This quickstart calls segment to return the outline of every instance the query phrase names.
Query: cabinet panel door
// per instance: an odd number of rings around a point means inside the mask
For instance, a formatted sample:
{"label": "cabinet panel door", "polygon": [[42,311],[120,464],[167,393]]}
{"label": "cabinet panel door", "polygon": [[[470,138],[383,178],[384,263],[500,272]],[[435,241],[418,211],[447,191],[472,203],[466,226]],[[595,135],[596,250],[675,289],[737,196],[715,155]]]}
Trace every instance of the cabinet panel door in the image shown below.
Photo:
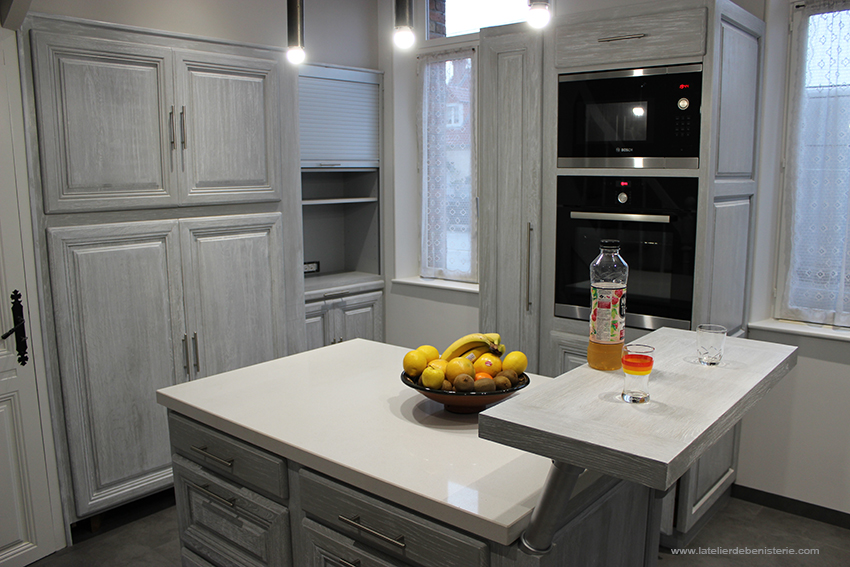
{"label": "cabinet panel door", "polygon": [[730,335],[738,331],[743,325],[745,316],[745,295],[747,275],[748,247],[750,226],[751,204],[748,196],[737,200],[714,202],[714,251],[711,290],[710,322],[723,325],[727,328]]}
{"label": "cabinet panel door", "polygon": [[331,338],[330,336],[333,330],[333,322],[332,313],[327,302],[321,301],[306,303],[306,314],[307,348],[310,349],[318,348],[330,344],[335,337]]}
{"label": "cabinet panel door", "polygon": [[379,341],[383,341],[383,319],[382,292],[372,292],[374,293],[359,294],[342,300],[336,305],[339,315],[339,320],[337,332],[342,340],[357,338]]}
{"label": "cabinet panel door", "polygon": [[179,241],[176,221],[152,221],[49,229],[49,254],[62,391],[77,515],[81,517],[171,484],[170,452],[166,412],[155,401],[155,391],[185,380],[181,343],[184,330]]}
{"label": "cabinet panel door", "polygon": [[176,205],[177,199],[173,171],[176,167],[171,140],[173,133],[170,117],[173,94],[171,51],[167,48],[84,38],[33,31],[32,35],[34,58],[42,181],[46,212],[137,208]]}
{"label": "cabinet panel door", "polygon": [[404,567],[405,564],[398,562],[339,533],[313,521],[305,517],[302,524],[306,557],[306,565],[313,567],[333,567],[351,565],[362,567]]}
{"label": "cabinet panel door", "polygon": [[282,213],[268,213],[180,220],[189,335],[193,338],[193,364],[195,377],[207,376],[281,357],[287,353],[284,329],[284,283]]}
{"label": "cabinet panel door", "polygon": [[226,203],[280,200],[277,170],[279,119],[277,92],[278,71],[275,61],[188,51],[175,51],[178,79],[177,138],[181,156],[181,203],[186,204]]}

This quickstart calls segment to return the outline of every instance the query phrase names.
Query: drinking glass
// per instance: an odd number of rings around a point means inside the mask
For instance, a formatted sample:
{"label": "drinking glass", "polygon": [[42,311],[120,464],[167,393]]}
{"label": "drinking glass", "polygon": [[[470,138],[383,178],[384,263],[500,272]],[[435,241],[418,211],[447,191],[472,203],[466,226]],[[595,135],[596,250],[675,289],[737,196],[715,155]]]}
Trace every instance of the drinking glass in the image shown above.
{"label": "drinking glass", "polygon": [[699,362],[704,365],[711,366],[717,365],[721,362],[727,330],[724,326],[709,324],[700,324],[697,328],[697,347]]}
{"label": "drinking glass", "polygon": [[640,344],[624,345],[622,359],[622,366],[624,373],[624,386],[621,396],[623,400],[629,403],[644,403],[649,402],[650,398],[648,383],[654,360],[654,347]]}

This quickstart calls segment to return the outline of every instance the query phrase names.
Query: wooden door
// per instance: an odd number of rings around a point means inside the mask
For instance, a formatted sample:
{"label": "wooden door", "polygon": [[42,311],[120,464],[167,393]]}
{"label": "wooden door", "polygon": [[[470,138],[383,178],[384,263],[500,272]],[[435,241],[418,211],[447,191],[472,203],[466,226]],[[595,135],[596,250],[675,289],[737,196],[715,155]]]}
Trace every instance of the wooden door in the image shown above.
{"label": "wooden door", "polygon": [[176,176],[177,156],[174,135],[172,56],[169,48],[33,31],[32,38],[42,180],[46,213],[173,206],[177,204]]}
{"label": "wooden door", "polygon": [[329,302],[325,301],[314,301],[306,304],[305,312],[306,316],[307,348],[312,349],[321,347],[330,344],[333,339],[329,337],[334,334],[333,319],[333,311],[331,311]]}
{"label": "wooden door", "polygon": [[226,203],[280,200],[281,191],[278,180],[278,141],[280,133],[278,103],[278,63],[273,60],[177,50],[175,54],[178,76],[178,101],[177,116],[178,144],[181,155],[181,203],[186,204]]}
{"label": "wooden door", "polygon": [[359,294],[339,300],[336,306],[338,317],[336,342],[357,338],[379,341],[383,341],[383,311],[382,304],[383,292],[377,292]]}
{"label": "wooden door", "polygon": [[277,358],[288,354],[285,336],[283,245],[281,213],[221,216],[180,221],[187,306],[188,328],[196,350],[193,354],[194,377],[208,376]]}
{"label": "wooden door", "polygon": [[[23,357],[18,354],[15,333],[0,342],[0,508],[3,518],[0,522],[0,567],[15,567],[27,565],[64,546],[53,455],[47,454],[53,447],[46,396],[38,321],[38,298],[28,293],[27,280],[34,282],[34,262],[30,229],[27,219],[30,204],[24,199],[27,193],[26,166],[24,156],[13,151],[13,145],[23,139],[19,78],[15,64],[17,51],[15,33],[2,28],[1,33],[3,66],[0,75],[0,200],[3,204],[0,208],[0,335],[14,327],[11,305],[11,295],[18,291],[25,321],[23,330],[27,336],[27,349]],[[23,228],[18,211],[25,215]],[[48,461],[53,467],[51,484]],[[19,189],[24,198],[18,202]],[[11,111],[14,107],[17,113],[14,119]]]}
{"label": "wooden door", "polygon": [[55,228],[49,230],[49,258],[66,428],[77,515],[83,517],[171,484],[171,461],[165,408],[156,405],[155,390],[186,380],[182,343],[185,332],[178,229],[177,221],[152,221]]}

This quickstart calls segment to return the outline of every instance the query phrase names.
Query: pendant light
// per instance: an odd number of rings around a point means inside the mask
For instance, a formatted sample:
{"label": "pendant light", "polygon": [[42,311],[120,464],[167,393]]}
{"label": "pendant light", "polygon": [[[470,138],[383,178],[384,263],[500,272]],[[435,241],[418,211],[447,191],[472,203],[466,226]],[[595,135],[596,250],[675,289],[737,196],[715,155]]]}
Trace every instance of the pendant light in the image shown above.
{"label": "pendant light", "polygon": [[539,29],[545,27],[549,22],[551,17],[550,10],[549,0],[529,0],[529,10],[527,18],[528,25]]}
{"label": "pendant light", "polygon": [[415,35],[413,29],[413,0],[395,0],[395,28],[393,40],[397,47],[401,49],[408,49],[413,46],[415,39]]}
{"label": "pendant light", "polygon": [[304,48],[304,29],[303,6],[303,0],[287,0],[287,30],[288,42],[287,59],[294,64],[300,64],[305,60],[306,56]]}

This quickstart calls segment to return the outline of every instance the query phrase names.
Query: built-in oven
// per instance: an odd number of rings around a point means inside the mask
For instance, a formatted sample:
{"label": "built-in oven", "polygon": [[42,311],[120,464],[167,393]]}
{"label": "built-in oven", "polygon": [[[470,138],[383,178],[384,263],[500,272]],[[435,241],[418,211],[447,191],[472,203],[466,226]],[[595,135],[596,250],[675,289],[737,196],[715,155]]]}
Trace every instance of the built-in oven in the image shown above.
{"label": "built-in oven", "polygon": [[683,65],[560,75],[558,107],[558,168],[699,168],[700,114],[702,79],[702,64]]}
{"label": "built-in oven", "polygon": [[690,325],[693,301],[698,185],[698,178],[660,177],[612,177],[560,175],[557,181],[557,218],[555,316],[587,320],[590,313],[589,265],[598,254],[600,241],[604,239],[620,240],[620,253],[629,266],[626,309],[626,324],[631,327],[654,329],[664,326],[688,329]]}

